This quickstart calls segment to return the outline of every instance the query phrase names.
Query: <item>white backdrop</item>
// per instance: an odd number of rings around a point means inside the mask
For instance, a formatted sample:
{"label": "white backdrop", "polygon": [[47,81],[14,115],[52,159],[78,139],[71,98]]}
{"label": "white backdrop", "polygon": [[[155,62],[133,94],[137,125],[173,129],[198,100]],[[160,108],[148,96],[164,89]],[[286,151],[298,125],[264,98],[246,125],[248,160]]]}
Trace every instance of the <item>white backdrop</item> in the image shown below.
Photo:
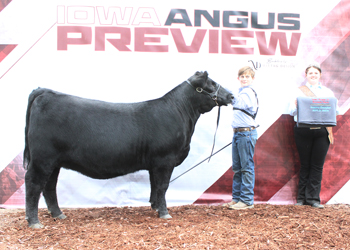
{"label": "white backdrop", "polygon": [[[287,113],[287,107],[293,91],[299,82],[306,64],[305,55],[298,50],[295,56],[281,56],[279,42],[274,55],[260,55],[255,31],[264,31],[268,42],[272,32],[284,32],[290,47],[292,33],[301,34],[301,39],[316,26],[339,1],[324,1],[321,6],[319,1],[293,1],[293,5],[282,1],[239,1],[232,2],[178,1],[174,2],[144,1],[37,1],[13,0],[0,14],[0,44],[18,44],[15,48],[0,64],[0,170],[4,169],[24,148],[24,138],[25,116],[28,96],[34,88],[43,87],[82,97],[114,102],[138,102],[160,97],[198,71],[208,70],[210,77],[225,87],[232,89],[238,88],[237,72],[240,67],[254,63],[262,66],[257,70],[255,85],[259,94],[260,108],[258,117],[260,125],[258,132],[260,137],[282,114]],[[62,170],[59,178],[58,189],[59,204],[64,207],[102,206],[109,205],[148,205],[149,187],[148,173],[144,171],[108,180],[93,180],[73,171]],[[170,184],[167,194],[167,201],[170,206],[192,203],[227,170],[231,163],[231,148],[230,146],[211,159],[210,163],[205,162]],[[211,112],[200,117],[192,140],[190,155],[173,173],[172,179],[176,177],[210,155],[216,124],[217,108]],[[222,31],[233,29],[223,27],[223,11],[247,11],[249,26],[243,30],[252,31],[253,38],[237,37],[232,39],[246,42],[242,45],[231,45],[237,48],[253,48],[253,53],[248,55],[236,54],[226,54],[221,51]],[[120,51],[105,40],[105,51],[95,51],[95,27],[127,27],[131,32],[130,51]],[[168,52],[135,52],[135,29],[141,27],[161,28],[169,30],[167,35],[150,35],[146,37],[159,37],[159,42],[145,44],[168,46]],[[69,44],[66,50],[58,50],[58,28],[66,26],[90,27],[92,31],[90,44]],[[187,45],[191,45],[192,40],[197,30],[207,30],[199,51],[195,53],[179,53],[169,29],[180,29]],[[230,142],[232,137],[231,123],[231,106],[222,108],[215,149],[218,150]],[[214,27],[202,17],[201,27],[194,27],[194,10],[207,10],[210,15],[217,9],[220,13],[220,27]],[[300,22],[300,30],[278,30],[278,13],[294,13],[300,16],[294,19]],[[185,9],[193,27],[186,26],[182,23],[174,23],[170,26],[164,25],[172,9]],[[268,24],[268,13],[275,13],[275,24],[273,29],[255,29],[251,27],[251,12],[258,12],[258,23]],[[209,30],[219,31],[218,53],[209,53]],[[120,10],[123,16],[113,20],[106,14],[114,8]],[[119,34],[107,34],[106,39],[120,39]],[[80,38],[80,33],[69,33],[68,38]],[[230,23],[239,23],[238,17],[231,16]],[[44,206],[44,200],[40,199],[40,206]],[[17,192],[23,192],[23,185]],[[103,25],[109,20],[113,23]],[[343,112],[347,111],[347,107],[343,107]]]}

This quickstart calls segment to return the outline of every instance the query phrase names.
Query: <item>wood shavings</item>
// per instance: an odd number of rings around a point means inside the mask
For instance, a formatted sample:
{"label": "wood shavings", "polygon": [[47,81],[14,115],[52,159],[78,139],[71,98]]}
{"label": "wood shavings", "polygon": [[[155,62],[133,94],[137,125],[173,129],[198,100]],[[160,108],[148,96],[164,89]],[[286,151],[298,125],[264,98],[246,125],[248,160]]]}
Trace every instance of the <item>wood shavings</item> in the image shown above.
{"label": "wood shavings", "polygon": [[169,220],[159,219],[156,212],[152,211],[149,207],[128,207],[118,208],[114,207],[74,209],[62,209],[68,219],[63,220],[56,220],[50,217],[46,209],[39,209],[39,220],[46,226],[42,229],[34,230],[27,227],[24,210],[0,209],[0,249],[115,249],[247,249],[322,249],[326,248],[341,249],[350,249],[350,206],[345,204],[333,205],[326,205],[324,209],[317,209],[305,206],[258,204],[252,209],[241,211],[232,210],[219,206],[207,206],[189,205],[169,208],[169,213],[174,217]]}

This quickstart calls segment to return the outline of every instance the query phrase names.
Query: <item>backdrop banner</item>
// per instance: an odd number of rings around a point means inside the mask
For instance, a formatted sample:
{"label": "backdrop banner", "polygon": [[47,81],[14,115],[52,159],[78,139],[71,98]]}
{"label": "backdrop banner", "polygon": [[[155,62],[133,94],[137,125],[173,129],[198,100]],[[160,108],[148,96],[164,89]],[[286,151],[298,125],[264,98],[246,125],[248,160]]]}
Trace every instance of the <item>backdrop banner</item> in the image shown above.
{"label": "backdrop banner", "polygon": [[[23,156],[25,119],[28,97],[33,89],[44,87],[72,95],[111,102],[138,102],[159,98],[191,76],[197,71],[208,71],[210,77],[224,87],[233,90],[238,89],[237,70],[247,64],[256,70],[254,85],[259,97],[258,132],[259,136],[255,151],[256,175],[255,203],[288,204],[296,203],[296,192],[300,165],[293,134],[294,120],[288,113],[289,103],[293,100],[298,87],[305,83],[304,70],[308,64],[318,62],[322,69],[321,83],[332,89],[339,102],[340,114],[337,118],[337,125],[333,129],[335,141],[330,147],[324,167],[320,202],[328,204],[341,203],[350,204],[350,170],[349,165],[350,145],[350,15],[350,0],[332,0],[321,2],[314,0],[305,1],[295,0],[292,5],[281,1],[246,1],[236,2],[175,1],[177,3],[153,1],[78,1],[40,0],[36,1],[10,0],[0,2],[0,208],[24,207],[25,188],[24,183],[25,171],[22,166]],[[210,156],[216,127],[217,107],[199,118],[191,143],[190,153],[183,163],[174,170],[166,197],[169,207],[187,204],[218,204],[231,200],[232,172],[231,168],[232,106],[222,107],[214,152],[219,151],[209,161],[202,161]],[[106,180],[97,180],[86,177],[79,173],[62,168],[57,185],[58,200],[61,207],[140,206],[149,206],[150,187],[148,171],[144,171]],[[44,199],[40,199],[39,207],[46,207]]]}

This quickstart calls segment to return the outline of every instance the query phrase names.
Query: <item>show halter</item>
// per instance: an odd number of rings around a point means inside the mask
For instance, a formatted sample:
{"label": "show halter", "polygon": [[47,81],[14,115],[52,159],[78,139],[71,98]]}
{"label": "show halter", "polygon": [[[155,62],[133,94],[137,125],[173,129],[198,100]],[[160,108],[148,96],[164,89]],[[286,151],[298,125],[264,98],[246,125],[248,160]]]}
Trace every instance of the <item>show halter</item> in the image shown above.
{"label": "show halter", "polygon": [[220,89],[221,85],[216,83],[218,86],[216,91],[214,92],[216,93],[212,92],[210,93],[203,89],[204,88],[199,87],[195,88],[191,83],[189,80],[186,80],[187,83],[199,93],[203,93],[206,94],[211,97],[211,99],[215,102],[218,107],[217,125],[216,128],[213,141],[213,145],[211,153],[209,157],[208,162],[210,162],[210,160],[213,155],[214,148],[215,146],[216,134],[218,129],[220,116],[220,107],[217,101],[217,97],[219,89]]}
{"label": "show halter", "polygon": [[187,83],[199,93],[203,93],[209,95],[211,98],[216,104],[216,106],[220,106],[219,105],[217,102],[217,95],[219,90],[221,86],[222,85],[218,84],[218,87],[216,91],[214,92],[216,93],[212,92],[210,93],[203,89],[204,88],[199,87],[195,88],[191,83],[189,80],[186,80]]}

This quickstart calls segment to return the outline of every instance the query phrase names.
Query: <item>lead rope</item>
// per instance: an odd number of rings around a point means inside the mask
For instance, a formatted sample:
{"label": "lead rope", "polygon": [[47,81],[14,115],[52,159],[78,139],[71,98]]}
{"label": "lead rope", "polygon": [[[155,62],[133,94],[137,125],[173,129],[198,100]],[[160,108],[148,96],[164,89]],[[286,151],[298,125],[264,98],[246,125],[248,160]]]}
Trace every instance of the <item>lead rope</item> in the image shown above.
{"label": "lead rope", "polygon": [[198,166],[208,159],[208,164],[211,158],[211,157],[215,155],[224,149],[232,144],[232,142],[231,142],[219,150],[214,153],[213,153],[215,145],[215,141],[216,135],[218,129],[220,114],[220,105],[218,108],[218,114],[217,121],[216,132],[215,130],[213,145],[212,150],[210,156],[206,158],[194,166],[187,170],[183,173],[178,176],[169,182],[170,183],[174,181],[191,170]]}
{"label": "lead rope", "polygon": [[217,120],[217,124],[215,132],[213,141],[213,145],[211,153],[209,159],[208,158],[208,162],[209,164],[210,160],[213,155],[213,153],[215,145],[216,135],[218,128],[219,124],[220,112],[220,106],[218,106],[218,113]]}
{"label": "lead rope", "polygon": [[189,169],[175,178],[170,181],[169,183],[173,182],[174,181],[180,177],[196,167],[201,164],[205,161],[212,156],[216,155],[218,153],[224,149],[232,144],[232,142],[231,142],[219,150],[217,151],[209,157],[205,158],[205,159],[198,163],[194,166]]}

